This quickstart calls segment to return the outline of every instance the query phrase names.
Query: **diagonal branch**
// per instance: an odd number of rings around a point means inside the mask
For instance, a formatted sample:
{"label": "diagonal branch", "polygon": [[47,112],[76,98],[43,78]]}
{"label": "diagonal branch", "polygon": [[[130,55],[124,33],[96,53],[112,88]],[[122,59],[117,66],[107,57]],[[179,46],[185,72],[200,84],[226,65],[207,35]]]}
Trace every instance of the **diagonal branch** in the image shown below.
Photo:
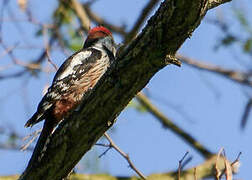
{"label": "diagonal branch", "polygon": [[109,142],[110,142],[110,146],[114,148],[117,152],[125,158],[129,164],[130,168],[131,168],[144,180],[146,180],[146,178],[135,166],[132,162],[128,155],[129,154],[127,154],[124,152],[118,147],[107,133],[104,133],[104,135]]}
{"label": "diagonal branch", "polygon": [[124,27],[116,26],[110,23],[96,14],[90,9],[89,4],[84,4],[83,7],[85,10],[85,11],[90,19],[96,23],[96,24],[105,26],[106,27],[112,31],[120,34],[124,36],[127,34]]}
{"label": "diagonal branch", "polygon": [[213,154],[205,147],[201,144],[189,134],[183,130],[179,128],[179,127],[163,114],[153,105],[143,93],[138,93],[136,97],[137,99],[148,111],[149,112],[159,120],[164,126],[165,127],[169,129],[181,138],[187,143],[191,146],[203,156],[203,157],[208,158],[212,156]]}
{"label": "diagonal branch", "polygon": [[[164,0],[161,4],[158,10],[148,23],[141,33],[121,54],[117,61],[113,64],[90,92],[86,94],[81,105],[79,110],[74,112],[58,126],[52,135],[45,149],[43,148],[44,155],[39,159],[35,157],[25,170],[20,179],[52,180],[65,178],[71,171],[76,164],[82,157],[95,143],[113,124],[116,118],[126,106],[129,102],[149,81],[157,72],[166,66],[165,58],[167,54],[174,55],[178,49],[200,23],[207,10],[207,4],[206,0],[194,0],[190,1],[186,0]],[[40,154],[42,150],[38,149],[39,152],[33,152],[36,154]]]}
{"label": "diagonal branch", "polygon": [[175,56],[183,62],[198,69],[216,73],[231,80],[239,83],[245,85],[252,87],[252,81],[250,81],[249,77],[252,75],[249,73],[238,71],[237,70],[225,69],[221,67],[214,65],[201,62],[195,60],[191,58],[181,55],[178,54]]}
{"label": "diagonal branch", "polygon": [[90,21],[86,11],[85,10],[82,6],[82,4],[77,0],[71,0],[72,7],[74,11],[77,15],[77,16],[79,19],[81,23],[80,23],[85,31],[88,31],[90,28]]}
{"label": "diagonal branch", "polygon": [[146,6],[145,6],[134,24],[133,28],[131,30],[127,35],[125,39],[125,44],[128,44],[137,34],[139,30],[145,21],[149,14],[157,4],[160,0],[149,0],[149,1]]}

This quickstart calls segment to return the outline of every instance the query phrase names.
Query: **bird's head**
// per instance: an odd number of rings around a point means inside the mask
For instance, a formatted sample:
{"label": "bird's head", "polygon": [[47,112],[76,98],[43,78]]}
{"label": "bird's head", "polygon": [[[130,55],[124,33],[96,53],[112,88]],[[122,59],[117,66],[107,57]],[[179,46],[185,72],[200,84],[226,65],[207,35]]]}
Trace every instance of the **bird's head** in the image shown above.
{"label": "bird's head", "polygon": [[102,48],[106,48],[104,49],[108,50],[113,53],[114,57],[116,53],[116,45],[112,36],[112,33],[106,28],[102,26],[97,26],[99,27],[92,28],[88,33],[87,39],[86,40],[84,44],[84,48],[92,47]]}

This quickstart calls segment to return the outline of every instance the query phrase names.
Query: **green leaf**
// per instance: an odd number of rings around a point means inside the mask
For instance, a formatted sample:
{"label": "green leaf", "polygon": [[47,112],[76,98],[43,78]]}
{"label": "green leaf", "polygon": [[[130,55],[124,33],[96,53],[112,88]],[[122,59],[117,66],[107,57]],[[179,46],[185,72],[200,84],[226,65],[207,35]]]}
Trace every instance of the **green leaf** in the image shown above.
{"label": "green leaf", "polygon": [[247,39],[244,44],[243,46],[243,50],[246,52],[251,52],[252,50],[252,38],[248,39]]}

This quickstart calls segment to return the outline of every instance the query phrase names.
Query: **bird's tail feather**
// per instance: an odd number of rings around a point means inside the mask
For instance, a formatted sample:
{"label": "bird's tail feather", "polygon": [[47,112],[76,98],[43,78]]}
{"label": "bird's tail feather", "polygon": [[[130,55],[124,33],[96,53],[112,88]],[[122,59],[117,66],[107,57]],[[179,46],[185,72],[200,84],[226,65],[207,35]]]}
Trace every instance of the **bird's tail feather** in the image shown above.
{"label": "bird's tail feather", "polygon": [[46,118],[44,124],[42,131],[36,145],[31,158],[27,167],[27,169],[28,169],[32,166],[36,165],[41,159],[42,158],[47,147],[50,141],[50,138],[55,126],[55,121],[52,119]]}
{"label": "bird's tail feather", "polygon": [[40,113],[39,115],[37,111],[35,114],[34,112],[34,115],[26,122],[25,127],[31,127],[35,124],[42,120],[42,118],[41,118],[43,114],[40,115]]}

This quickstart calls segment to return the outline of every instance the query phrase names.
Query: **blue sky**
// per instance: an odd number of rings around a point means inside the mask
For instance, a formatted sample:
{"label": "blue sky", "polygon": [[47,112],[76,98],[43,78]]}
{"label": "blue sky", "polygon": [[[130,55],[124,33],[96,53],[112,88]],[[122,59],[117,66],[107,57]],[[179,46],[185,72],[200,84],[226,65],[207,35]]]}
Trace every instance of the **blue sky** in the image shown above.
{"label": "blue sky", "polygon": [[[221,146],[225,148],[228,158],[234,160],[241,150],[242,154],[241,161],[242,165],[236,178],[248,179],[250,172],[250,164],[252,147],[250,138],[252,134],[250,121],[243,132],[238,129],[244,107],[247,100],[244,90],[250,93],[250,89],[246,89],[230,81],[211,73],[196,70],[186,65],[182,65],[182,67],[168,66],[163,69],[154,76],[146,88],[150,94],[152,102],[166,115],[182,128],[193,136],[212,151],[217,153]],[[203,162],[202,157],[170,131],[163,128],[159,122],[148,113],[141,113],[132,108],[128,108],[122,112],[110,134],[114,140],[124,151],[128,153],[138,169],[146,174],[166,172],[176,169],[179,161],[187,150],[194,158],[186,167],[191,167]],[[54,73],[49,74],[42,74],[37,78],[31,78],[26,89],[24,84],[28,78],[18,78],[0,82],[1,90],[0,98],[2,102],[0,106],[0,125],[5,125],[17,131],[21,134],[28,134],[34,130],[24,129],[23,125],[35,110],[42,96],[41,92],[45,85],[51,82]],[[218,39],[223,35],[219,29],[203,20],[200,26],[193,34],[191,38],[186,40],[179,52],[190,57],[231,68],[243,68],[233,57],[228,49],[222,48],[218,51],[212,50]],[[123,23],[133,25],[134,21],[139,14],[146,1],[138,0],[118,1],[114,0],[106,1],[106,6],[104,1],[100,0],[94,5],[94,11],[118,25]],[[0,163],[0,171],[1,175],[22,173],[32,153],[26,152],[10,151],[0,150]],[[101,170],[115,175],[131,175],[135,174],[120,155],[112,150],[99,160]],[[43,1],[29,1],[30,6],[35,17],[43,22],[50,22],[51,11],[57,6],[56,1],[45,0]],[[232,4],[230,3],[209,12],[205,18],[213,18],[221,14],[231,27],[233,32],[240,32],[238,23],[232,19],[233,15],[231,11]],[[3,24],[4,41],[9,45],[22,40],[14,25],[9,23]],[[19,22],[24,32],[23,36],[30,43],[43,47],[43,38],[33,40],[35,30],[33,26],[25,26],[29,23]],[[14,53],[22,60],[31,60],[41,50],[37,49],[21,49]],[[60,65],[66,57],[58,50],[51,55],[55,63]],[[13,0],[9,5],[13,12],[17,12],[17,19],[24,17]],[[249,6],[251,2],[244,0],[238,5],[245,9],[250,18]],[[101,147],[96,147],[90,153],[92,158],[104,151]],[[250,61],[248,57],[242,55],[238,46],[232,46],[233,50],[246,61]],[[7,56],[0,60],[0,66],[11,62]],[[77,166],[85,172],[85,159]],[[116,35],[117,44],[121,41]],[[184,114],[178,112],[182,110]]]}

